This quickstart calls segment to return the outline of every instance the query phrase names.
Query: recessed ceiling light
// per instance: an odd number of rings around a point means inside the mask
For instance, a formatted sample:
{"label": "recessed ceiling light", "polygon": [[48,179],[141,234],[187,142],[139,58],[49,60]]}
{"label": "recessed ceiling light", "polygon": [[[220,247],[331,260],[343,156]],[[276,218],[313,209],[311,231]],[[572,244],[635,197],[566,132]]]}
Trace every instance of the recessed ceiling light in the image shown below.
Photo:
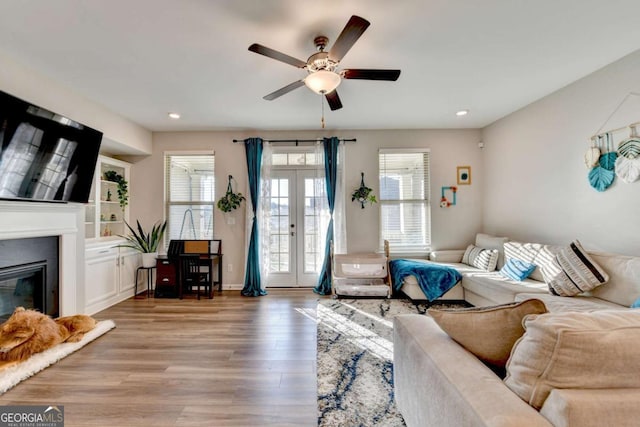
{"label": "recessed ceiling light", "polygon": [[168,116],[172,119],[180,119],[180,117],[181,117],[179,113],[171,112],[167,114],[169,115]]}
{"label": "recessed ceiling light", "polygon": [[470,112],[467,110],[459,110],[461,111],[457,111],[456,114],[458,116],[464,116],[468,114]]}

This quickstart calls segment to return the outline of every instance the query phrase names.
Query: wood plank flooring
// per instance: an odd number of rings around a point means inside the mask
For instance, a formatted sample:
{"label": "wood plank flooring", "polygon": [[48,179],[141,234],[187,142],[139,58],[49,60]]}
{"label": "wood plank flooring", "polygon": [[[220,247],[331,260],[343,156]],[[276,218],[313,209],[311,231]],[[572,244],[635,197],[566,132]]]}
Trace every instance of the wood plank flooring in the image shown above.
{"label": "wood plank flooring", "polygon": [[64,405],[66,426],[316,426],[316,323],[297,309],[315,310],[319,296],[309,290],[271,289],[268,296],[253,298],[241,297],[238,291],[215,292],[214,299],[130,299],[94,315],[98,320],[113,319],[118,327],[92,343],[20,384],[0,397],[0,405]]}

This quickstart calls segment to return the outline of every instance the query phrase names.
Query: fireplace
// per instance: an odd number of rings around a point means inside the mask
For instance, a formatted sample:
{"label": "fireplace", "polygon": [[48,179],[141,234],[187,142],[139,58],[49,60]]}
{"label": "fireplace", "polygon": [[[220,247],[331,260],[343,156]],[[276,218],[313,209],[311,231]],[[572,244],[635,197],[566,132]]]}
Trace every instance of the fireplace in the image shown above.
{"label": "fireplace", "polygon": [[[66,316],[85,312],[84,268],[85,260],[84,224],[85,214],[83,205],[75,203],[59,203],[25,202],[0,200],[0,264],[0,268],[23,265],[46,260],[46,284],[44,301],[45,305],[44,312],[53,315]],[[45,238],[46,240],[38,240],[33,248],[8,249],[7,242],[20,241],[28,242],[36,239]],[[30,257],[40,247],[48,247],[53,253],[52,257],[39,255]]]}
{"label": "fireplace", "polygon": [[46,261],[27,264],[4,268],[0,269],[0,322],[3,322],[9,318],[15,307],[21,306],[27,308],[33,308],[42,312],[45,310],[46,302],[45,287],[46,277]]}
{"label": "fireplace", "polygon": [[58,236],[2,240],[0,240],[0,321],[6,320],[17,306],[34,309],[54,317],[59,315],[58,245],[58,244]]}

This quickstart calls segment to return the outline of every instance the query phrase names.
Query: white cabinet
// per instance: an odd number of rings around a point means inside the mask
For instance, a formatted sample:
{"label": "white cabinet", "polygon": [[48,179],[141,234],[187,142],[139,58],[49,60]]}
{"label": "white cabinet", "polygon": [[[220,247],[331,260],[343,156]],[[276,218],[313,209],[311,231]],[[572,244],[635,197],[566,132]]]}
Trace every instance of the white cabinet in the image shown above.
{"label": "white cabinet", "polygon": [[124,221],[129,222],[129,205],[121,206],[119,195],[119,180],[125,180],[128,197],[130,175],[130,164],[126,162],[99,155],[89,202],[85,207],[85,312],[92,314],[102,310],[134,295],[135,277],[137,267],[142,264],[140,253],[128,248],[120,248],[116,246],[126,241],[120,236],[129,234]]}
{"label": "white cabinet", "polygon": [[99,155],[89,202],[85,208],[85,235],[86,239],[105,240],[110,240],[113,236],[124,235],[128,234],[124,221],[129,222],[129,208],[128,203],[122,207],[119,198],[119,179],[126,181],[127,197],[130,184],[130,164],[126,162]]}
{"label": "white cabinet", "polygon": [[93,314],[128,298],[134,295],[135,273],[137,268],[141,263],[141,257],[139,252],[126,248],[117,248],[118,244],[125,241],[122,239],[114,239],[107,242],[88,244],[85,251],[85,311],[89,314]]}

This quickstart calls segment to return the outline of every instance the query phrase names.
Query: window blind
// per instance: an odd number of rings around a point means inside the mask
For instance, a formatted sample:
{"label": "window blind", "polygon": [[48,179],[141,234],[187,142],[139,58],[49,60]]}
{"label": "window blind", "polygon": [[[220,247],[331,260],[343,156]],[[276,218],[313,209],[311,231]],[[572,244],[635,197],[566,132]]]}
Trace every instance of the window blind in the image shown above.
{"label": "window blind", "polygon": [[167,223],[167,231],[165,235],[165,247],[169,239],[213,239],[214,222],[215,186],[215,157],[213,152],[208,153],[186,154],[175,154],[165,153],[165,203]]}
{"label": "window blind", "polygon": [[384,149],[379,151],[380,207],[381,211],[380,220],[380,242],[381,248],[384,240],[389,241],[392,252],[417,253],[424,253],[429,247],[431,243],[430,220],[430,153],[428,149]]}

